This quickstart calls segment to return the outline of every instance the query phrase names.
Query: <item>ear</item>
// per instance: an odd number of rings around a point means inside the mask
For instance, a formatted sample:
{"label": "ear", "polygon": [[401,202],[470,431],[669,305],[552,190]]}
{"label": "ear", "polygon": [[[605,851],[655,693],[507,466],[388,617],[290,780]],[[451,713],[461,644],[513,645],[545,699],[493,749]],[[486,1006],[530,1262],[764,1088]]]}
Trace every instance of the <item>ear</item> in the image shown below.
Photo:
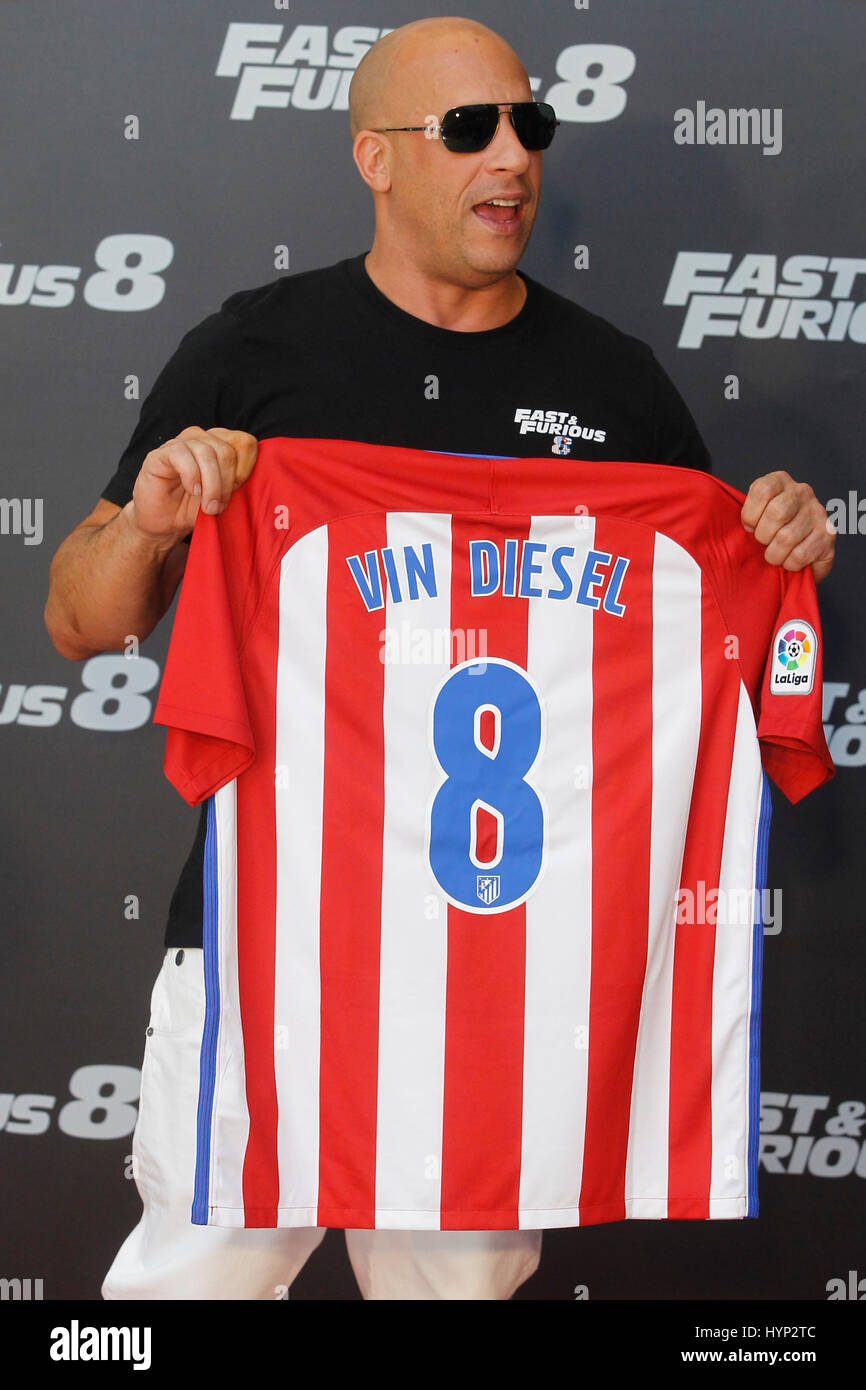
{"label": "ear", "polygon": [[360,130],[353,143],[353,158],[363,179],[373,192],[387,192],[392,185],[390,159],[392,147],[387,137],[370,130]]}

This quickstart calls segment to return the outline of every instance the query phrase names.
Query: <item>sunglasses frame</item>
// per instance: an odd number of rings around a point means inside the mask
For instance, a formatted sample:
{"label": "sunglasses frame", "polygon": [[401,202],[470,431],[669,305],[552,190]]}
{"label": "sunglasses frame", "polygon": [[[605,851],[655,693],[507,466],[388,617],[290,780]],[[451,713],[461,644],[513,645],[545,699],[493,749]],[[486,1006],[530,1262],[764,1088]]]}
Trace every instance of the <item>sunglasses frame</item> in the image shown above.
{"label": "sunglasses frame", "polygon": [[[508,112],[512,126],[519,138],[523,147],[534,152],[549,148],[560,122],[555,116],[554,108],[549,103],[533,101],[510,103],[472,103],[447,110],[439,121],[433,116],[428,117],[425,125],[418,127],[372,128],[376,133],[424,132],[428,139],[441,138],[445,148],[454,153],[476,153],[488,147],[495,137],[499,127],[499,122],[504,111]],[[449,142],[455,137],[442,134],[443,127],[450,116],[470,110],[483,110],[489,112],[495,109],[497,113],[497,119],[487,139],[470,150],[454,149]],[[553,116],[550,139],[546,144],[533,149],[525,144],[514,120],[514,109],[523,110],[529,109],[550,111]]]}

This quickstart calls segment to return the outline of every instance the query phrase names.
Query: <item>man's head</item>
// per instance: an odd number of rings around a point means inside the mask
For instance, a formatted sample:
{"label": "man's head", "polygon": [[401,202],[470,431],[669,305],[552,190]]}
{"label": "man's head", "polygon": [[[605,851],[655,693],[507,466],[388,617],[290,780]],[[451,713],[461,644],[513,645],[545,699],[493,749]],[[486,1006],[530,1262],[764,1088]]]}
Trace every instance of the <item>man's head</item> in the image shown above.
{"label": "man's head", "polygon": [[[491,102],[506,103],[533,100],[525,69],[506,41],[482,24],[456,16],[415,21],[398,28],[375,43],[358,65],[349,90],[350,118],[355,162],[374,196],[377,241],[385,253],[403,257],[425,275],[469,288],[486,285],[513,271],[528,241],[535,216],[541,183],[542,153],[524,149],[505,111],[490,145],[474,154],[455,154],[421,132],[373,133],[384,128],[423,126],[456,106]],[[493,210],[484,206],[491,199],[519,198],[519,208]]]}

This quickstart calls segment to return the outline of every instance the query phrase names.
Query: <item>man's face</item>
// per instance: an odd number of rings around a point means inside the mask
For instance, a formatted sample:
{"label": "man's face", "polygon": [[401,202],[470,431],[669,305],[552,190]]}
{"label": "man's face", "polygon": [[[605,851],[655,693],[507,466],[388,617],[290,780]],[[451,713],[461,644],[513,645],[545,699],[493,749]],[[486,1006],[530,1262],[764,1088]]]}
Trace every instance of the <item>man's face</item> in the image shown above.
{"label": "man's face", "polygon": [[[470,287],[487,284],[514,270],[529,240],[541,186],[542,154],[525,150],[514,131],[508,112],[501,112],[497,131],[488,147],[474,154],[455,154],[440,142],[419,132],[390,134],[392,183],[388,198],[389,229],[413,263],[431,277]],[[393,84],[388,96],[389,119],[382,125],[422,126],[430,115],[440,121],[446,110],[459,105],[529,101],[533,97],[524,71],[506,45],[476,41],[454,52],[454,44],[395,66],[394,76],[403,97],[396,96]],[[516,207],[509,209],[484,207],[490,199],[520,199]]]}

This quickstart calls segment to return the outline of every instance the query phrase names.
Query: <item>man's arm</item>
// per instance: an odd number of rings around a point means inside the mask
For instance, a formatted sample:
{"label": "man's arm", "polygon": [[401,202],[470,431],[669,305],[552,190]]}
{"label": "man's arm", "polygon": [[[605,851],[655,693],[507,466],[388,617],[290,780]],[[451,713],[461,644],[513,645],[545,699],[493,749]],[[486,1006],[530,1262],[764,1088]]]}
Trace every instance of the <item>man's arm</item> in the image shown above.
{"label": "man's arm", "polygon": [[185,565],[187,546],[183,540],[160,542],[138,532],[130,513],[131,503],[122,509],[102,498],[92,513],[79,524],[59,547],[51,563],[49,596],[43,613],[46,626],[57,651],[69,660],[84,660],[100,651],[120,649],[129,633],[143,641],[170,606]]}
{"label": "man's arm", "polygon": [[121,508],[103,498],[89,516],[75,528],[58,549],[51,563],[49,593],[43,617],[56,650],[69,660],[83,660],[101,651],[122,649],[126,637],[133,633],[140,641],[148,636],[170,605],[184,570],[187,548],[183,538],[191,532],[200,505],[213,514],[226,509],[234,490],[248,478],[256,461],[257,441],[249,434],[217,428],[190,427],[145,456],[129,502]]}

